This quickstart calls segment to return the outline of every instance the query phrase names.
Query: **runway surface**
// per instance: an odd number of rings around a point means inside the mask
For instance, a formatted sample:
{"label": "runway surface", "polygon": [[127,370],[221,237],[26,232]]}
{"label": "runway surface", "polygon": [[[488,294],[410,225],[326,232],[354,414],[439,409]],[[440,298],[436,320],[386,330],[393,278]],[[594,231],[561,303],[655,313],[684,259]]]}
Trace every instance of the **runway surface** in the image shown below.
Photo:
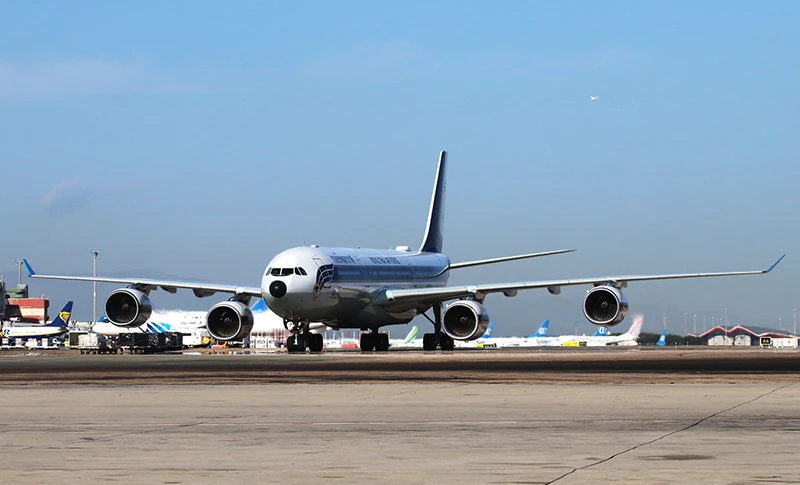
{"label": "runway surface", "polygon": [[447,353],[414,351],[381,353],[337,352],[317,354],[296,354],[236,351],[230,353],[129,355],[78,355],[75,351],[39,352],[0,354],[0,371],[4,382],[22,385],[55,383],[128,384],[229,384],[367,382],[427,382],[534,383],[548,382],[597,383],[634,383],[663,382],[667,379],[689,382],[750,381],[791,381],[800,375],[800,352],[790,350],[698,348],[690,349],[674,348],[649,350],[615,348],[611,349],[556,350],[522,349],[514,351],[460,351]]}
{"label": "runway surface", "polygon": [[749,349],[668,351],[490,352],[288,355],[120,355],[86,356],[61,353],[34,355],[0,353],[0,374],[3,378],[0,447],[3,451],[2,477],[12,483],[411,483],[708,483],[715,484],[800,483],[796,446],[800,435],[800,352]]}

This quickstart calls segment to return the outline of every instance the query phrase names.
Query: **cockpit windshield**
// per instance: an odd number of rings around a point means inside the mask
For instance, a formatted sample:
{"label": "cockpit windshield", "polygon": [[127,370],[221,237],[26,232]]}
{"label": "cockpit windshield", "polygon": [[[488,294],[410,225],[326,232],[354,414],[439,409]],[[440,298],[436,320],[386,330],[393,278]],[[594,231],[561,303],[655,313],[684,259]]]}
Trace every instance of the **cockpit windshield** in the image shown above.
{"label": "cockpit windshield", "polygon": [[303,276],[307,275],[306,271],[301,267],[296,267],[294,268],[272,268],[270,272],[271,276],[288,276],[294,274],[298,275]]}

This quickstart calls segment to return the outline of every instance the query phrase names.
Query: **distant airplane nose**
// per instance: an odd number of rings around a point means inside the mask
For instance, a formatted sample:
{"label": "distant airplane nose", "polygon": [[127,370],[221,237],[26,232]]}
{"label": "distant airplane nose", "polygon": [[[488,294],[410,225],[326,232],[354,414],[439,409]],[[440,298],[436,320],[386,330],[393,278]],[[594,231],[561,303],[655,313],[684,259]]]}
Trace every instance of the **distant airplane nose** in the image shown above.
{"label": "distant airplane nose", "polygon": [[283,281],[277,280],[272,282],[269,286],[269,292],[272,297],[276,298],[280,298],[284,296],[287,292],[287,286]]}

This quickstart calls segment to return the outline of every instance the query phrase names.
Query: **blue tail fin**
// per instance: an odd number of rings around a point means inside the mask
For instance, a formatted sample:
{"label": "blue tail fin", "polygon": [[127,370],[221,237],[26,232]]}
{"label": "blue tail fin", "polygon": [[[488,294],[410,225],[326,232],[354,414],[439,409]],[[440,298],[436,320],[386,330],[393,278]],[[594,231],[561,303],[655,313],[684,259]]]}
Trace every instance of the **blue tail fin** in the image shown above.
{"label": "blue tail fin", "polygon": [[491,337],[493,330],[493,321],[490,319],[489,323],[485,332],[480,338],[482,339]]}
{"label": "blue tail fin", "polygon": [[548,319],[546,320],[545,320],[537,331],[537,332],[529,336],[528,338],[537,338],[546,337],[548,332],[550,320]]}
{"label": "blue tail fin", "polygon": [[68,326],[70,318],[73,305],[73,301],[68,301],[56,318],[45,326],[58,327],[64,327]]}
{"label": "blue tail fin", "polygon": [[438,253],[442,252],[443,242],[443,233],[444,211],[446,161],[447,155],[445,151],[441,151],[437,171],[429,212],[426,230],[420,250],[422,252],[431,252]]}
{"label": "blue tail fin", "polygon": [[602,326],[597,329],[597,331],[591,336],[594,337],[608,336],[610,332],[608,327],[606,326]]}
{"label": "blue tail fin", "polygon": [[667,331],[668,330],[664,329],[659,339],[656,344],[658,346],[665,346],[666,344],[666,339]]}
{"label": "blue tail fin", "polygon": [[149,322],[145,331],[145,333],[164,333],[172,331],[171,324],[167,323],[157,322]]}
{"label": "blue tail fin", "polygon": [[263,298],[259,298],[258,301],[255,302],[251,308],[251,311],[256,312],[262,312],[267,310],[268,308]]}

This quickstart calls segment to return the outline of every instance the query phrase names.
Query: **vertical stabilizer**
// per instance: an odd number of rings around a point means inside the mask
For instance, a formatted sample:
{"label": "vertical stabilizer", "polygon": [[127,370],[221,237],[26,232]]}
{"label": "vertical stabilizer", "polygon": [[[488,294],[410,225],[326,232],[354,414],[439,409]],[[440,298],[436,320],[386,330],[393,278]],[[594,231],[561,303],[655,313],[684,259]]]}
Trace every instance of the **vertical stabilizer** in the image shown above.
{"label": "vertical stabilizer", "polygon": [[68,301],[55,319],[51,322],[45,325],[47,326],[58,327],[67,327],[70,319],[73,305],[73,301]]}
{"label": "vertical stabilizer", "polygon": [[625,335],[634,339],[638,339],[641,332],[643,321],[643,315],[636,315],[633,319],[632,325],[628,331]]}
{"label": "vertical stabilizer", "polygon": [[443,246],[444,199],[446,185],[445,181],[447,153],[443,150],[440,155],[430,207],[426,230],[420,250],[422,252],[431,252],[438,253],[442,252]]}
{"label": "vertical stabilizer", "polygon": [[493,322],[491,319],[484,334],[480,337],[480,339],[484,339],[491,338],[493,331]]}
{"label": "vertical stabilizer", "polygon": [[537,332],[527,337],[530,338],[541,338],[546,337],[548,332],[550,320],[546,319],[537,331]]}
{"label": "vertical stabilizer", "polygon": [[664,329],[659,339],[655,345],[658,346],[665,346],[666,344],[666,339],[667,331],[668,330]]}

